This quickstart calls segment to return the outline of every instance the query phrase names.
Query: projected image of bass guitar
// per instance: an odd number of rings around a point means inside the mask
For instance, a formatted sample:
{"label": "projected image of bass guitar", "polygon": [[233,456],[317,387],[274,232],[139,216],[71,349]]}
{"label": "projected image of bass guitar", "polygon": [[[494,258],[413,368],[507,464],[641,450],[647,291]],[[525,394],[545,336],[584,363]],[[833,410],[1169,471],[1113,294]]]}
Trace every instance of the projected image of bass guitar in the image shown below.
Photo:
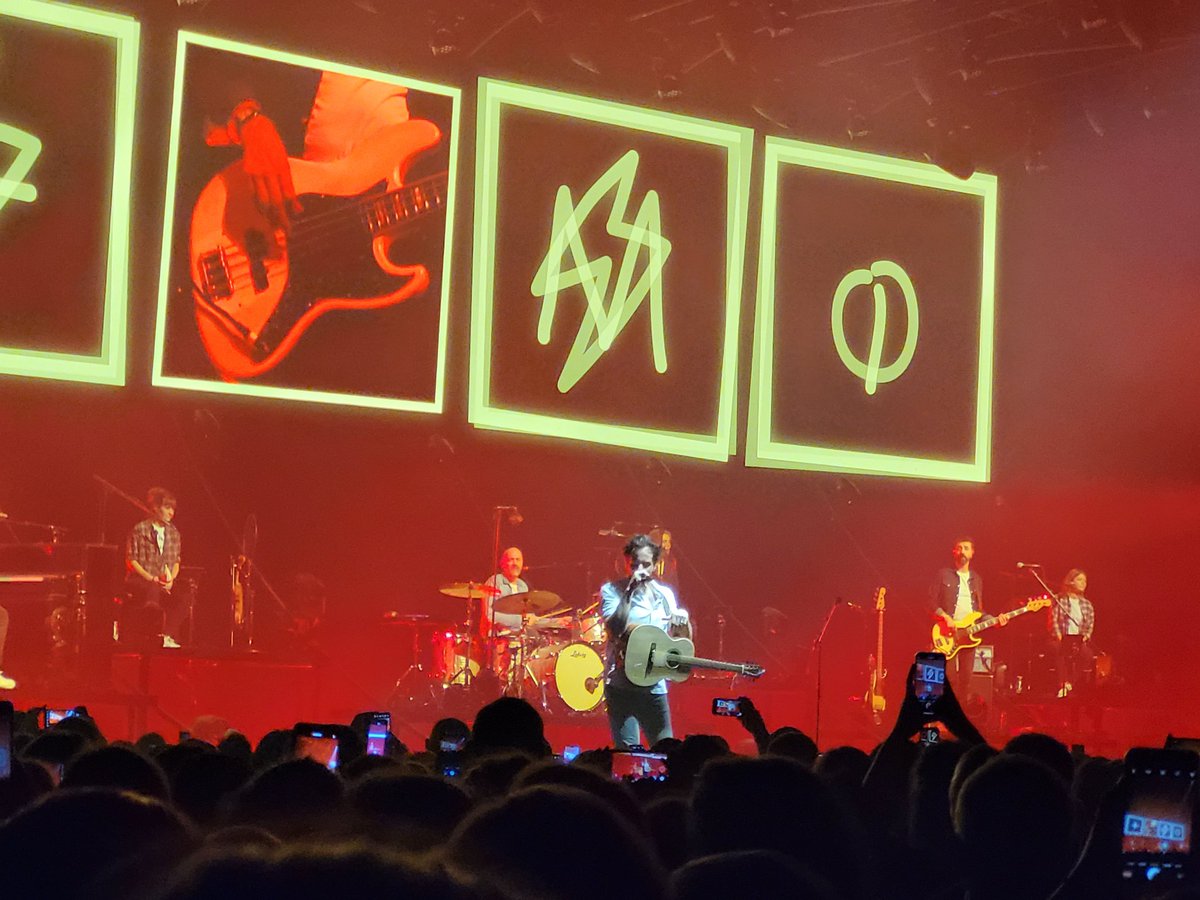
{"label": "projected image of bass guitar", "polygon": [[756,679],[765,673],[765,669],[755,664],[727,662],[696,657],[693,641],[685,637],[673,637],[662,629],[652,625],[634,625],[625,633],[619,652],[623,654],[623,666],[627,679],[636,686],[649,687],[662,680],[685,681],[695,668],[730,672]]}
{"label": "projected image of bass guitar", "polygon": [[191,221],[190,260],[197,326],[207,354],[222,377],[230,381],[252,378],[272,369],[289,354],[309,326],[328,311],[377,309],[397,304],[423,293],[430,283],[430,273],[423,264],[401,264],[408,240],[446,205],[447,177],[445,172],[406,184],[403,179],[414,157],[437,144],[442,134],[431,121],[412,120],[380,129],[343,159],[325,163],[292,158],[287,162],[304,211],[293,218],[290,233],[275,228],[256,205],[254,187],[240,160],[222,171],[205,186],[195,205]]}
{"label": "projected image of bass guitar", "polygon": [[[999,617],[980,622],[983,613],[974,610],[961,619],[953,621],[953,627],[949,627],[939,616],[932,629],[932,641],[933,649],[944,654],[947,659],[953,659],[961,650],[975,647],[982,643],[982,639],[976,636],[980,632],[1001,624]],[[1030,598],[1023,606],[1003,614],[1006,620],[1049,607],[1052,601],[1049,597]]]}

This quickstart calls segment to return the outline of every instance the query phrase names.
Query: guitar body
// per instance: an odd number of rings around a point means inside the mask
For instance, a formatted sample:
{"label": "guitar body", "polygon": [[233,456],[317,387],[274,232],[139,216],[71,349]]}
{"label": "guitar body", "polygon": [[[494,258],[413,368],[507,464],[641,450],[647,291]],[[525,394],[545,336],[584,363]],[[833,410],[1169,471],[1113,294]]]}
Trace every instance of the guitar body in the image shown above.
{"label": "guitar body", "polygon": [[982,614],[977,611],[973,611],[959,620],[955,620],[953,629],[947,628],[946,623],[939,618],[935,622],[932,629],[932,642],[934,650],[943,653],[949,661],[953,659],[961,650],[975,647],[982,643],[982,639],[966,631],[981,618]]}
{"label": "guitar body", "polygon": [[632,684],[642,687],[650,687],[662,680],[683,681],[689,677],[691,670],[689,665],[671,666],[672,657],[694,657],[695,648],[689,637],[673,637],[661,629],[651,625],[633,625],[626,631],[624,652],[626,676]]}
{"label": "guitar body", "polygon": [[412,227],[412,219],[425,209],[400,208],[395,222],[379,213],[372,201],[400,188],[411,160],[440,141],[440,130],[429,121],[412,120],[380,129],[346,158],[328,163],[289,158],[289,168],[304,212],[293,218],[290,236],[274,228],[256,206],[253,186],[240,161],[226,168],[206,185],[195,204],[191,221],[190,258],[197,327],[209,358],[224,379],[231,381],[256,377],[279,364],[315,320],[332,310],[375,309],[397,304],[426,290],[431,278],[423,265],[396,265],[391,258],[392,244]]}

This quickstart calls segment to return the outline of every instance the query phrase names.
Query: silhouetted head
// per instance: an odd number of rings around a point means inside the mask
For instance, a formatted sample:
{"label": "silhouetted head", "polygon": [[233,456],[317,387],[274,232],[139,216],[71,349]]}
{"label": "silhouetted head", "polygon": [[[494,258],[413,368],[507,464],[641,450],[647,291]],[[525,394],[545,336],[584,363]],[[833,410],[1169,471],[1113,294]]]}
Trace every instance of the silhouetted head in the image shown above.
{"label": "silhouetted head", "polygon": [[779,757],[766,756],[755,758],[735,757],[713,760],[701,772],[693,791],[691,823],[695,834],[695,851],[701,855],[743,850],[776,850],[811,868],[846,894],[857,895],[863,872],[862,848],[843,809],[829,785],[798,762]]}
{"label": "silhouetted head", "polygon": [[157,800],[145,796],[101,788],[83,788],[51,792],[0,827],[0,872],[4,873],[4,895],[15,897],[97,897],[94,885],[98,879],[135,863],[127,875],[135,881],[165,874],[161,868],[171,864],[195,842],[190,829],[176,813]]}
{"label": "silhouetted head", "polygon": [[[620,816],[595,797],[578,789],[559,786],[541,786],[518,791],[496,804],[476,810],[464,820],[451,839],[444,861],[451,873],[475,886],[495,890],[507,897],[536,897],[548,900],[661,900],[666,890],[665,874],[651,854],[647,842]],[[560,840],[529,840],[531,822],[553,830]]]}
{"label": "silhouetted head", "polygon": [[339,777],[320,764],[307,759],[297,759],[283,763],[259,773],[237,794],[232,803],[231,819],[233,823],[262,827],[281,838],[315,837],[338,823],[341,811],[343,788]]}
{"label": "silhouetted head", "polygon": [[759,900],[837,900],[838,896],[827,882],[789,856],[771,850],[747,850],[711,855],[689,862],[671,876],[673,900],[708,900],[720,897],[752,897]]}
{"label": "silhouetted head", "polygon": [[1039,733],[1024,733],[1011,738],[1001,751],[1006,754],[1020,754],[1043,762],[1060,776],[1066,785],[1070,785],[1074,776],[1074,760],[1068,747],[1060,741],[1048,735]]}
{"label": "silhouetted head", "polygon": [[157,763],[130,747],[116,746],[106,746],[88,751],[75,758],[67,767],[61,784],[62,788],[87,787],[105,787],[129,791],[166,802],[171,801],[166,777]]}
{"label": "silhouetted head", "polygon": [[1074,860],[1072,805],[1063,779],[1043,763],[1019,754],[1002,754],[984,764],[963,783],[953,813],[955,830],[961,840],[967,881],[973,898],[1047,897],[1063,879]]}
{"label": "silhouetted head", "polygon": [[811,737],[796,729],[790,728],[788,730],[775,733],[770,739],[766,748],[767,754],[789,758],[801,763],[811,769],[818,758],[818,747]]}
{"label": "silhouetted head", "polygon": [[350,789],[347,798],[352,828],[355,833],[401,850],[419,852],[433,849],[444,844],[471,807],[471,801],[462,788],[434,775],[414,775],[391,770],[376,772],[363,778]]}
{"label": "silhouetted head", "polygon": [[522,699],[513,697],[501,697],[480,709],[473,724],[469,745],[470,752],[479,755],[501,750],[518,750],[537,757],[550,755],[550,748],[544,736],[544,725],[540,715],[534,707]]}

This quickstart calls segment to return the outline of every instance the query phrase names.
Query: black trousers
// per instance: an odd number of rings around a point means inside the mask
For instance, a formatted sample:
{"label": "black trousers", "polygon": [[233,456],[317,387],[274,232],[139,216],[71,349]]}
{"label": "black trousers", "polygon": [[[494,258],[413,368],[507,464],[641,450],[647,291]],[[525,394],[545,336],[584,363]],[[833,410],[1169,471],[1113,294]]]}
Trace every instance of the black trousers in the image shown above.
{"label": "black trousers", "polygon": [[165,591],[159,583],[131,577],[127,582],[128,602],[122,616],[121,631],[123,636],[133,640],[159,638],[162,634],[178,638],[182,624],[188,613],[187,603],[181,586],[177,584],[172,592]]}

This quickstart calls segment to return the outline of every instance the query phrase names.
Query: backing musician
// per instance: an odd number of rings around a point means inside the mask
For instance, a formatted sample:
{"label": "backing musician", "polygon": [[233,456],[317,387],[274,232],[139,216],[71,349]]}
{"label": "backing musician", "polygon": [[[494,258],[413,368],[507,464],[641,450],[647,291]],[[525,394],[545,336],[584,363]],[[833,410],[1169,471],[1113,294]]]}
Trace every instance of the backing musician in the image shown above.
{"label": "backing musician", "polygon": [[[972,538],[962,537],[955,541],[952,548],[954,567],[940,569],[930,589],[930,600],[935,615],[942,618],[947,628],[953,630],[954,623],[960,621],[972,612],[983,612],[983,596],[982,577],[970,567],[975,554],[975,546]],[[975,653],[973,648],[963,648],[948,664],[964,685],[972,672]],[[999,620],[1001,625],[1007,624],[1008,615],[1000,615]],[[984,614],[980,621],[984,621],[991,617]]]}
{"label": "backing musician", "polygon": [[[673,590],[655,579],[655,567],[660,557],[661,547],[645,534],[638,534],[630,538],[623,550],[629,576],[618,581],[605,583],[600,589],[601,611],[608,633],[605,685],[605,696],[613,745],[616,750],[626,750],[637,745],[652,747],[662,738],[673,737],[666,681],[662,680],[646,688],[632,685],[625,676],[618,643],[630,625],[651,624],[664,629],[688,626],[689,618],[687,611],[679,607]],[[645,735],[644,744],[639,738],[639,732]]]}
{"label": "backing musician", "polygon": [[176,500],[173,494],[161,487],[154,487],[147,493],[147,503],[152,515],[134,526],[126,542],[127,587],[131,603],[124,627],[129,628],[134,619],[149,626],[161,639],[163,648],[179,648],[177,637],[187,612],[187,603],[172,593],[180,569],[181,549],[181,534],[172,522],[176,508]]}
{"label": "backing musician", "polygon": [[1095,656],[1091,644],[1095,623],[1095,606],[1086,598],[1087,576],[1083,569],[1073,568],[1064,577],[1061,591],[1055,598],[1050,617],[1050,631],[1057,645],[1060,685],[1059,696],[1065,696],[1079,684],[1081,674],[1092,669]]}

